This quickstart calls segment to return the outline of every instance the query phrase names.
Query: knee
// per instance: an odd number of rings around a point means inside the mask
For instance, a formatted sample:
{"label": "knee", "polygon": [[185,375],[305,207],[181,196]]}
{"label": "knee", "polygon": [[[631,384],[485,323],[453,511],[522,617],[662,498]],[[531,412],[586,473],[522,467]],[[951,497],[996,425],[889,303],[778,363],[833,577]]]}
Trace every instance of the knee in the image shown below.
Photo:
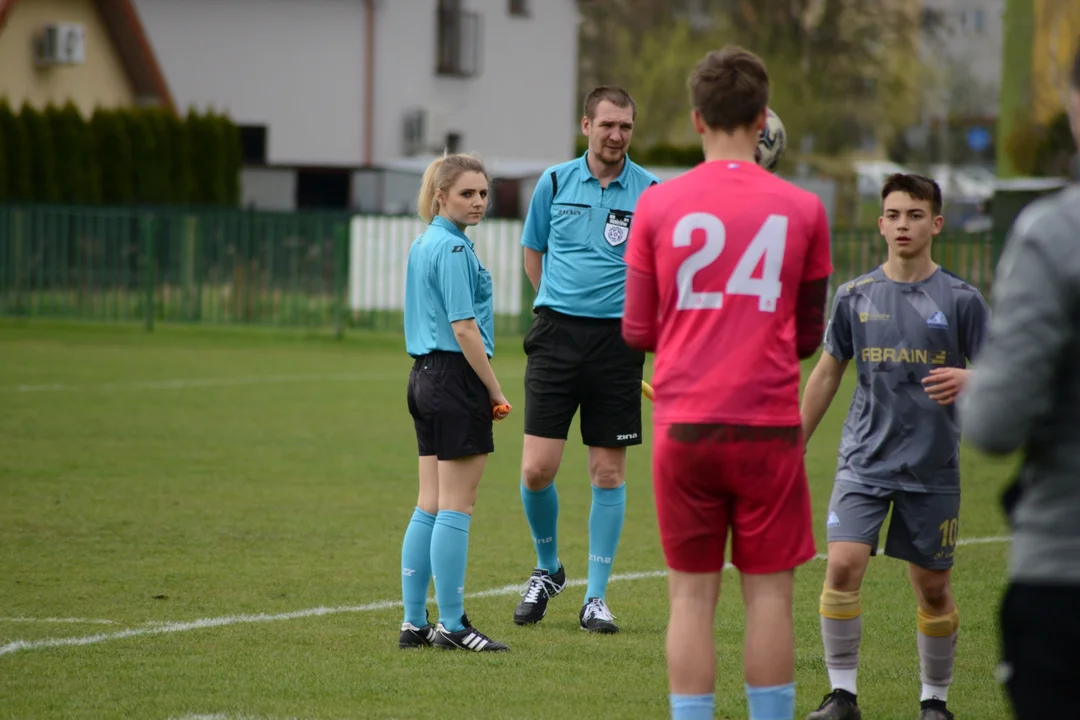
{"label": "knee", "polygon": [[952,603],[951,591],[947,581],[936,579],[932,581],[922,583],[919,589],[919,595],[922,601],[920,604],[933,615],[943,615]]}
{"label": "knee", "polygon": [[929,612],[920,606],[917,611],[917,626],[920,633],[929,637],[949,637],[957,631],[959,626],[959,616],[958,609],[954,606],[949,613],[939,614]]}
{"label": "knee", "polygon": [[624,474],[622,468],[615,464],[604,464],[597,464],[590,468],[590,479],[593,486],[603,489],[615,489],[624,483]]}
{"label": "knee", "polygon": [[834,589],[826,585],[822,591],[819,602],[819,612],[821,616],[829,619],[842,620],[853,619],[861,616],[861,594],[859,589],[848,591]]}
{"label": "knee", "polygon": [[857,593],[861,584],[862,568],[860,564],[842,559],[830,558],[827,569],[827,579],[826,586],[836,590],[853,591]]}
{"label": "knee", "polygon": [[523,485],[532,492],[537,492],[545,489],[553,482],[559,463],[553,463],[543,458],[539,459],[527,459],[523,461],[521,477]]}

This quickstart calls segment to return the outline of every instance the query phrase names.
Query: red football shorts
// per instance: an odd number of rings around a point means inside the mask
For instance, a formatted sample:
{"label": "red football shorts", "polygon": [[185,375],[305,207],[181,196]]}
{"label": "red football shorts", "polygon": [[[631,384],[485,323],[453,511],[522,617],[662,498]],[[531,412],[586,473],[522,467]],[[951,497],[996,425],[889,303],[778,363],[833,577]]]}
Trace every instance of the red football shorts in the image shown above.
{"label": "red football shorts", "polygon": [[741,573],[764,574],[790,570],[812,559],[816,553],[801,431],[797,428],[756,428],[726,425],[672,425],[655,426],[653,445],[653,482],[660,534],[667,565],[673,570],[690,573],[720,572],[724,565],[725,545],[729,527],[732,533],[732,562]]}

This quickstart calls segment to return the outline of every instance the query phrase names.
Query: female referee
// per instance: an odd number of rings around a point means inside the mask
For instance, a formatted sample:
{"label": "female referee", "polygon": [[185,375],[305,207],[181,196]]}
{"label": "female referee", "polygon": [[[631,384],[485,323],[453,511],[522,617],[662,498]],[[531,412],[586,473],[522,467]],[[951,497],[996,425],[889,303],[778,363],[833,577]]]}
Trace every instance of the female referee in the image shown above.
{"label": "female referee", "polygon": [[[399,639],[399,648],[434,647],[482,652],[505,651],[510,648],[489,638],[472,627],[463,606],[470,520],[488,453],[493,452],[492,413],[510,411],[489,360],[494,351],[493,297],[491,275],[481,264],[464,230],[481,222],[488,205],[488,177],[481,161],[469,155],[453,154],[433,161],[424,174],[418,201],[418,213],[430,225],[413,243],[408,254],[405,296],[405,330],[407,351],[415,360],[409,377],[407,397],[416,432],[419,454],[419,497],[402,545],[402,582],[404,618]],[[437,628],[428,622],[425,605],[431,575],[434,575],[439,617]]]}

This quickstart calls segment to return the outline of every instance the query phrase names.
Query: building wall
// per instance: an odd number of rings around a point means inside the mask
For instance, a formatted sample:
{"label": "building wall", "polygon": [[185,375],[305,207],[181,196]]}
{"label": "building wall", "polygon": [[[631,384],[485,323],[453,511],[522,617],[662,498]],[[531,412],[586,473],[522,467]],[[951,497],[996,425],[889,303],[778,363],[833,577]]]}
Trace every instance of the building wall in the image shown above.
{"label": "building wall", "polygon": [[135,0],[135,4],[179,111],[192,107],[225,110],[237,124],[268,125],[267,159],[269,163],[342,165],[359,163],[362,137],[363,0]]}
{"label": "building wall", "polygon": [[421,108],[429,110],[434,124],[462,136],[461,150],[477,152],[488,158],[510,158],[560,162],[572,156],[580,102],[576,92],[578,17],[575,0],[530,0],[530,17],[510,16],[507,0],[462,0],[463,9],[481,16],[480,74],[469,79],[436,75],[436,3],[431,0],[399,0],[380,4],[377,57],[375,161],[384,162],[404,153],[404,119],[407,112]]}
{"label": "building wall", "polygon": [[273,211],[296,211],[296,173],[290,169],[251,167],[241,169],[242,207]]}
{"label": "building wall", "polygon": [[[27,102],[40,109],[50,103],[62,105],[71,99],[86,116],[90,115],[96,106],[111,107],[126,106],[134,103],[134,92],[125,70],[92,0],[21,0],[15,6],[5,25],[0,31],[0,97],[6,97],[11,105],[16,108]],[[83,24],[85,31],[85,63],[43,68],[36,67],[33,52],[33,39],[45,25],[58,22]]]}
{"label": "building wall", "polygon": [[[226,111],[239,124],[268,125],[267,162],[273,164],[356,166],[363,162],[364,122],[365,0],[134,0],[178,108],[213,106]],[[463,9],[481,15],[482,72],[471,78],[436,75],[437,0],[375,0],[376,17],[373,162],[382,163],[405,154],[404,125],[406,114],[419,109],[431,110],[432,125],[463,134],[463,149],[491,156],[561,161],[571,154],[576,118],[577,9],[575,0],[531,0],[531,16],[523,18],[509,16],[507,0],[462,0]],[[445,132],[432,133],[441,148]]]}
{"label": "building wall", "polygon": [[997,116],[1001,79],[1005,0],[923,0],[924,18],[928,11],[936,13],[941,21],[931,30],[924,30],[922,44],[924,61],[930,63],[931,70],[947,76],[940,79],[950,87],[951,98],[943,95],[942,89],[935,87],[932,91],[938,96],[931,99],[931,106],[952,103],[952,110],[992,118]]}

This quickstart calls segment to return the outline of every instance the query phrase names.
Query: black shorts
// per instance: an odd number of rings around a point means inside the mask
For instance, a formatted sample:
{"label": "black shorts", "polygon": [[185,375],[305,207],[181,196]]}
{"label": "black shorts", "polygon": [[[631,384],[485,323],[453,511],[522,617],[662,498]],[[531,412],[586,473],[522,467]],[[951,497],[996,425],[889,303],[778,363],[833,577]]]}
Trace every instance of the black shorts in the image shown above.
{"label": "black shorts", "polygon": [[575,413],[581,408],[580,428],[583,443],[590,447],[622,447],[642,444],[641,389],[645,353],[629,348],[621,337],[621,320],[578,318],[540,308],[523,343],[527,358],[525,377],[525,434],[547,438],[566,439]]}
{"label": "black shorts", "polygon": [[494,452],[492,407],[489,394],[485,386],[462,353],[438,351],[416,358],[409,377],[407,395],[409,411],[413,418],[420,457],[436,455],[439,460],[450,460]]}
{"label": "black shorts", "polygon": [[1001,606],[1000,623],[1003,654],[1003,663],[999,671],[999,679],[1003,681],[1017,720],[1077,717],[1076,687],[1080,682],[1080,615],[1076,612],[1080,603],[1080,587],[1075,586],[1011,583],[1007,589]]}

